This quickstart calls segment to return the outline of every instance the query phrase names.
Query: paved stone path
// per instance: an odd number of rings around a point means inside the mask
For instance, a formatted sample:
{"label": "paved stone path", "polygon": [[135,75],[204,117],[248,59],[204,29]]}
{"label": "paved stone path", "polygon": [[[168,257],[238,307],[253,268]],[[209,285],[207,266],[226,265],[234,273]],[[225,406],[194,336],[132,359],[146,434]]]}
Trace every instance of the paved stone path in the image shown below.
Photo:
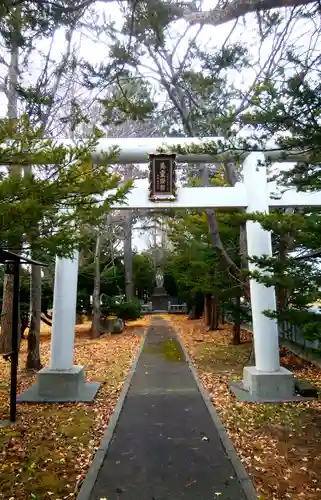
{"label": "paved stone path", "polygon": [[146,340],[108,451],[98,475],[90,500],[154,500],[245,500],[244,494],[231,463],[222,445],[216,428],[211,418],[178,342],[175,333],[164,320],[154,319],[149,327]]}

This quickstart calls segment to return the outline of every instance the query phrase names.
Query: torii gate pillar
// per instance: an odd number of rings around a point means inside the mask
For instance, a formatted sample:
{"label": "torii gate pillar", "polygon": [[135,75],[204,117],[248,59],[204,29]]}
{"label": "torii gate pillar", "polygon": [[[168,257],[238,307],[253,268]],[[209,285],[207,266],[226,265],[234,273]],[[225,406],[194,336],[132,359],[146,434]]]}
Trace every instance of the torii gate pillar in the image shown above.
{"label": "torii gate pillar", "polygon": [[[279,338],[277,320],[267,317],[263,312],[267,310],[276,311],[276,300],[274,287],[268,287],[254,279],[250,279],[250,288],[255,360],[255,366],[244,367],[243,380],[242,384],[232,384],[231,387],[239,399],[246,401],[254,401],[261,402],[294,400],[294,378],[291,372],[280,366],[279,351]],[[267,171],[265,165],[265,157],[263,153],[256,152],[248,155],[243,164],[243,173],[248,205],[247,213],[259,212],[264,213],[269,213],[269,194],[267,180]],[[260,223],[248,220],[246,225],[248,257],[272,256],[272,246],[271,233],[263,229]],[[256,265],[250,262],[249,271],[255,271]]]}
{"label": "torii gate pillar", "polygon": [[55,273],[53,317],[51,338],[50,361],[49,367],[42,368],[37,374],[36,383],[18,396],[17,401],[22,402],[48,403],[91,402],[96,395],[100,385],[98,382],[85,382],[84,367],[73,364],[74,358],[74,348],[76,313],[78,271],[78,262],[79,258],[78,251],[75,251],[72,259],[56,257]]}

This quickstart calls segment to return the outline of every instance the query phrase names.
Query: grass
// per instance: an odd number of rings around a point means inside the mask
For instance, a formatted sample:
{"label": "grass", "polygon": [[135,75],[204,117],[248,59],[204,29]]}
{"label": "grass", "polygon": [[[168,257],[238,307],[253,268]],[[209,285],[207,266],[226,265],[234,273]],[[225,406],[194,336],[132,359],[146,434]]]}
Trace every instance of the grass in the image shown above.
{"label": "grass", "polygon": [[[146,327],[148,318],[135,322],[131,322],[121,335],[106,335],[96,341],[88,338],[90,324],[76,326],[75,357],[73,363],[85,366],[87,379],[101,381],[101,387],[93,404],[37,405],[18,405],[18,420],[16,424],[0,430],[0,498],[6,500],[57,500],[76,498],[79,488],[91,462],[113,410],[132,361],[142,340],[142,335],[137,335],[135,331]],[[9,364],[0,358],[0,419],[8,418],[9,386]],[[18,381],[20,393],[36,379],[34,375],[26,374],[23,369],[27,352],[27,347],[25,339],[21,345]],[[50,345],[50,328],[44,326],[41,337],[41,355],[43,364],[48,365]]]}
{"label": "grass", "polygon": [[[278,404],[252,404],[238,402],[229,390],[228,383],[233,378],[242,378],[243,366],[248,362],[251,346],[251,332],[242,331],[242,342],[240,346],[231,345],[232,332],[230,325],[222,325],[217,332],[206,332],[202,320],[190,321],[185,317],[172,315],[168,317],[184,343],[196,367],[199,376],[210,395],[213,404],[217,410],[224,425],[237,450],[239,456],[252,478],[261,500],[316,500],[321,498],[321,400],[296,403]],[[295,376],[308,380],[321,391],[321,372],[319,368],[281,348],[281,364],[291,370]]]}
{"label": "grass", "polygon": [[151,353],[158,354],[165,358],[166,360],[174,362],[180,362],[184,361],[184,356],[178,341],[175,339],[168,339],[160,342],[154,345],[149,346],[144,348],[144,351]]}

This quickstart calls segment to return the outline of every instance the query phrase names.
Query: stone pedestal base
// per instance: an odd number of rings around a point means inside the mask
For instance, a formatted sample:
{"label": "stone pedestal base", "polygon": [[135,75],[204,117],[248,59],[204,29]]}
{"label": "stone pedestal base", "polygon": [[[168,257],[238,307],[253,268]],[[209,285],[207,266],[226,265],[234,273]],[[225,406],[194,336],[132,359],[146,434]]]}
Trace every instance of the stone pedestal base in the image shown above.
{"label": "stone pedestal base", "polygon": [[152,311],[155,312],[167,312],[168,310],[168,305],[169,297],[166,291],[163,287],[158,287],[157,289],[156,287],[151,298],[152,306]]}
{"label": "stone pedestal base", "polygon": [[81,366],[74,366],[68,370],[55,370],[48,368],[44,368],[38,372],[35,384],[34,384],[16,398],[18,403],[28,402],[43,403],[85,402],[92,402],[96,395],[100,385],[98,382],[85,382],[84,368]]}
{"label": "stone pedestal base", "polygon": [[246,402],[283,402],[301,400],[304,398],[295,394],[294,376],[290,371],[282,367],[277,372],[262,372],[251,366],[252,367],[245,367],[243,371],[243,382],[234,382],[230,384],[231,389],[239,400]]}
{"label": "stone pedestal base", "polygon": [[252,367],[245,367],[243,371],[243,388],[259,398],[272,399],[285,399],[294,396],[294,378],[292,373],[288,370],[282,367],[276,372],[262,372],[251,366]]}

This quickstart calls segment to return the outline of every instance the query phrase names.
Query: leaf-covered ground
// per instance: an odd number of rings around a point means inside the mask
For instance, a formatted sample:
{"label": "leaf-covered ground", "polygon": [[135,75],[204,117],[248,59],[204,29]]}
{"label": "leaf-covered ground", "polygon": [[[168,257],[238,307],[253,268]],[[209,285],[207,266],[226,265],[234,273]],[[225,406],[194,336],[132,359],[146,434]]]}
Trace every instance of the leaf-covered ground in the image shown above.
{"label": "leaf-covered ground", "polygon": [[[223,324],[217,332],[206,332],[202,320],[190,321],[183,316],[170,315],[169,318],[187,349],[197,369],[199,376],[210,395],[213,403],[245,467],[250,475],[262,500],[314,500],[321,499],[321,400],[278,405],[272,404],[264,404],[260,405],[238,402],[228,389],[228,380],[242,378],[243,367],[248,363],[251,345],[251,333],[242,331],[242,344],[238,346],[230,345],[231,327]],[[281,363],[292,371],[299,378],[307,379],[321,390],[321,370],[281,348]]]}
{"label": "leaf-covered ground", "polygon": [[[142,335],[149,318],[129,324],[122,335],[105,336],[97,340],[89,340],[88,335],[88,324],[80,325],[76,328],[75,356],[74,363],[85,366],[86,377],[90,380],[101,381],[101,388],[93,404],[39,405],[18,405],[18,419],[16,424],[0,430],[0,498],[16,500],[54,500],[75,498],[93,457],[116,403],[132,361],[142,340]],[[0,357],[0,419],[8,419],[9,385],[9,364]],[[19,377],[19,393],[34,381],[34,376],[27,375],[23,370],[25,362],[27,345],[25,339],[21,345]],[[41,337],[41,355],[43,364],[48,366],[50,346],[50,338],[48,330]]]}

